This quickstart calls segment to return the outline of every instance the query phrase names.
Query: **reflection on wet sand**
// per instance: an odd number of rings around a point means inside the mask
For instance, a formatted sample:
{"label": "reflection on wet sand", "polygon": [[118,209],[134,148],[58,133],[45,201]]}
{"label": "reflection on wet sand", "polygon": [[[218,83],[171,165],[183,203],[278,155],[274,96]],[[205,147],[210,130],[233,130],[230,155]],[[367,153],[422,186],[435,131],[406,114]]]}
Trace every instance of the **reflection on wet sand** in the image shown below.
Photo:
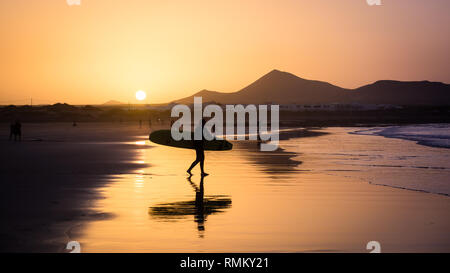
{"label": "reflection on wet sand", "polygon": [[301,170],[296,168],[303,162],[296,160],[292,159],[299,155],[294,152],[288,152],[281,148],[279,148],[275,151],[271,152],[266,152],[260,151],[259,146],[257,142],[238,142],[234,144],[236,149],[241,149],[246,151],[245,156],[249,159],[251,163],[261,168],[261,172],[262,171],[266,173],[271,177],[276,179],[279,175],[297,172]]}
{"label": "reflection on wet sand", "polygon": [[[260,167],[263,172],[268,174],[273,179],[279,178],[282,175],[288,175],[304,171],[297,167],[303,163],[299,160],[295,159],[300,153],[286,151],[286,150],[280,147],[275,151],[265,152],[260,150],[260,143],[256,141],[240,141],[234,143],[236,149],[240,149],[245,150],[246,157],[254,164]],[[294,130],[282,131],[280,133],[280,140],[288,140],[292,138],[300,138],[321,136],[327,134],[326,132],[318,131],[313,131],[305,129],[292,129]]]}
{"label": "reflection on wet sand", "polygon": [[178,149],[146,142],[151,149],[137,149],[134,159],[145,165],[140,170],[113,177],[110,183],[100,189],[103,197],[95,203],[95,209],[102,212],[115,214],[114,218],[91,222],[70,239],[81,242],[84,252],[299,252],[303,251],[324,252],[329,251],[366,252],[366,243],[371,240],[380,241],[385,252],[408,251],[449,251],[447,236],[450,223],[447,216],[450,203],[446,197],[370,185],[364,182],[367,175],[381,179],[410,179],[414,176],[423,181],[431,181],[437,177],[449,177],[445,170],[420,171],[404,177],[405,167],[387,176],[378,169],[363,167],[371,160],[371,165],[385,165],[393,160],[389,158],[360,156],[368,154],[387,156],[394,150],[396,156],[408,151],[415,156],[425,154],[431,159],[444,152],[405,141],[348,134],[349,128],[330,128],[323,131],[329,133],[307,138],[311,133],[305,130],[296,132],[304,137],[286,139],[284,135],[280,135],[282,149],[271,153],[264,153],[259,150],[256,142],[235,142],[233,150],[225,152],[206,151],[205,169],[212,174],[201,181],[197,168],[191,181],[186,179],[184,171],[196,152],[188,149]]}
{"label": "reflection on wet sand", "polygon": [[205,222],[208,215],[214,214],[222,212],[226,209],[231,207],[231,199],[224,195],[211,195],[204,198],[204,177],[202,176],[200,181],[200,185],[198,187],[192,180],[192,175],[186,179],[194,189],[195,193],[195,200],[191,201],[183,201],[159,204],[149,208],[149,213],[155,220],[172,220],[186,217],[187,216],[193,215],[199,232],[199,237],[204,238]]}

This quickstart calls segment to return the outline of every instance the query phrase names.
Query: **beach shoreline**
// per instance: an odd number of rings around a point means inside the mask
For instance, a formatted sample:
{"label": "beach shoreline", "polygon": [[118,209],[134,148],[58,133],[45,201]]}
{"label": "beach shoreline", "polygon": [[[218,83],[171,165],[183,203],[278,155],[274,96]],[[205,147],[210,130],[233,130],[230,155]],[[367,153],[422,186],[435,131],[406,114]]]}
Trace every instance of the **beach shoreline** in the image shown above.
{"label": "beach shoreline", "polygon": [[[101,212],[95,209],[95,201],[102,197],[98,190],[110,183],[110,175],[129,173],[145,164],[133,162],[135,150],[147,148],[141,145],[135,145],[134,142],[139,141],[143,131],[133,124],[112,125],[96,124],[80,124],[75,128],[65,122],[57,124],[25,124],[23,141],[19,142],[8,141],[6,128],[0,131],[1,160],[0,173],[2,188],[1,195],[3,224],[0,232],[1,252],[65,252],[65,246],[73,238],[75,227],[90,221],[112,218],[113,214]],[[104,142],[97,146],[96,142]]]}
{"label": "beach shoreline", "polygon": [[[236,155],[243,156],[237,164],[246,163],[250,169],[243,168],[247,181],[248,192],[258,193],[248,195],[233,184],[223,183],[235,177],[220,167],[224,165],[213,153],[207,153],[207,167],[214,171],[205,183],[209,192],[228,192],[233,200],[226,213],[215,215],[213,219],[229,218],[222,228],[248,223],[241,232],[247,233],[240,248],[233,242],[238,234],[219,232],[223,237],[214,237],[215,230],[220,231],[213,220],[208,223],[206,239],[177,238],[177,235],[161,233],[159,240],[165,240],[166,245],[140,246],[134,239],[151,243],[160,231],[159,226],[168,222],[156,223],[152,230],[156,235],[132,229],[145,227],[152,218],[143,214],[152,190],[139,192],[139,188],[129,189],[127,185],[135,187],[140,180],[156,185],[185,179],[183,159],[167,154],[167,161],[152,157],[153,153],[177,153],[179,149],[172,149],[148,143],[149,127],[140,128],[136,123],[110,124],[81,123],[76,129],[63,123],[50,126],[37,124],[27,125],[25,139],[22,143],[0,141],[2,152],[0,175],[3,182],[2,201],[2,217],[4,221],[1,231],[1,252],[66,252],[65,247],[68,241],[79,240],[85,252],[235,252],[366,252],[364,242],[377,239],[381,241],[384,250],[391,252],[450,252],[450,240],[446,232],[450,227],[447,213],[450,208],[450,199],[445,196],[380,186],[345,172],[315,171],[312,167],[328,163],[317,160],[317,155],[307,152],[307,146],[329,139],[338,140],[326,129],[296,130],[280,135],[282,149],[272,154],[259,152],[255,143],[246,142],[236,143],[236,154],[225,154],[232,157]],[[114,197],[130,190],[137,191],[126,198],[144,198],[136,208],[131,200],[121,198],[118,204]],[[266,218],[277,224],[268,230],[259,230]],[[140,211],[135,221],[129,220],[129,212]],[[261,242],[258,234],[273,237],[267,242]],[[216,246],[207,243],[210,236],[221,243]],[[182,239],[195,244],[190,249],[181,244]],[[170,161],[174,168],[168,172],[163,165]],[[271,204],[271,209],[260,211],[266,202]],[[283,211],[292,217],[283,217],[276,211]],[[0,137],[7,138],[6,130],[1,130]],[[310,238],[298,238],[298,231]],[[126,210],[122,209],[124,199],[128,201]],[[164,195],[159,195],[153,202],[164,199]],[[251,213],[254,219],[247,219],[246,213]],[[284,244],[276,248],[276,239]],[[110,225],[114,229],[104,233]],[[301,144],[290,144],[292,139]],[[174,195],[168,187],[168,196]],[[249,203],[242,207],[244,200]],[[285,236],[293,236],[289,241]],[[189,151],[182,152],[190,156]]]}

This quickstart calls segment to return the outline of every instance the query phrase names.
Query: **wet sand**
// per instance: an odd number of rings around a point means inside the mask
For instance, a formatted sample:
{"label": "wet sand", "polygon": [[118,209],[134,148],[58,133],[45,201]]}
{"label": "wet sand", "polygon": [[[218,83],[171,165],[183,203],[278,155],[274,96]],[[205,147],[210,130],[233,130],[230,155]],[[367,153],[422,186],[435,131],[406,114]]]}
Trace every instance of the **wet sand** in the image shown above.
{"label": "wet sand", "polygon": [[149,130],[141,129],[135,124],[108,124],[82,123],[73,128],[70,123],[23,124],[23,142],[11,142],[7,140],[9,135],[7,123],[0,129],[0,178],[2,190],[0,192],[2,224],[0,230],[0,252],[64,252],[66,244],[74,235],[74,228],[80,226],[87,221],[112,218],[112,214],[93,209],[94,202],[101,197],[98,190],[110,181],[109,175],[128,173],[144,165],[133,162],[137,150],[147,148],[134,142],[142,140],[142,135]]}
{"label": "wet sand", "polygon": [[[146,141],[148,129],[139,130],[137,125],[101,124],[81,125],[77,128],[67,128],[52,124],[53,131],[34,128],[36,136],[42,135],[44,141],[16,143],[1,142],[2,154],[1,180],[6,190],[2,192],[2,223],[1,235],[2,251],[39,251],[62,252],[67,240],[79,240],[83,252],[272,252],[368,252],[365,245],[370,241],[379,241],[383,252],[450,252],[449,220],[450,198],[446,196],[376,185],[371,178],[406,179],[415,176],[416,172],[388,171],[384,168],[357,165],[368,159],[354,152],[367,150],[367,143],[373,143],[369,150],[382,152],[382,148],[391,145],[405,149],[417,149],[417,144],[403,140],[351,135],[344,128],[317,130],[321,133],[302,133],[294,138],[282,137],[281,150],[274,153],[260,153],[255,142],[236,143],[231,152],[207,152],[205,168],[211,175],[201,181],[197,167],[190,182],[184,172],[194,157],[194,151],[156,145]],[[446,172],[437,172],[420,171],[422,180],[447,177]],[[341,157],[341,151],[348,151]]]}

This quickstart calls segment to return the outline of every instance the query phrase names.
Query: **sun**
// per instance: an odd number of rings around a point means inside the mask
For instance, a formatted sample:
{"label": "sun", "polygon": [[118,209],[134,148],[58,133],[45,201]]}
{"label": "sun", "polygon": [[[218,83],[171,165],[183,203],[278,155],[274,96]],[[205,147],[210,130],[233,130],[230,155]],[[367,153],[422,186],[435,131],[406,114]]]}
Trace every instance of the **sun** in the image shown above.
{"label": "sun", "polygon": [[136,99],[140,101],[144,100],[146,97],[146,93],[144,91],[140,90],[136,92]]}

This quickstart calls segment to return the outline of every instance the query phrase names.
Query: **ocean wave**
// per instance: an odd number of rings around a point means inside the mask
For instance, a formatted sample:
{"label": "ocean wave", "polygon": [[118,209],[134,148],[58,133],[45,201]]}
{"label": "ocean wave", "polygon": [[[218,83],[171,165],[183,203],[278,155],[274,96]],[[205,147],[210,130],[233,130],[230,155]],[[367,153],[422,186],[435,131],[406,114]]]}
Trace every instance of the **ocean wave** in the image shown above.
{"label": "ocean wave", "polygon": [[397,126],[381,127],[377,127],[350,132],[353,134],[366,135],[375,135],[382,136],[390,138],[395,138],[408,140],[417,142],[419,144],[427,146],[443,148],[450,148],[450,124],[428,124],[424,125],[419,125]]}

